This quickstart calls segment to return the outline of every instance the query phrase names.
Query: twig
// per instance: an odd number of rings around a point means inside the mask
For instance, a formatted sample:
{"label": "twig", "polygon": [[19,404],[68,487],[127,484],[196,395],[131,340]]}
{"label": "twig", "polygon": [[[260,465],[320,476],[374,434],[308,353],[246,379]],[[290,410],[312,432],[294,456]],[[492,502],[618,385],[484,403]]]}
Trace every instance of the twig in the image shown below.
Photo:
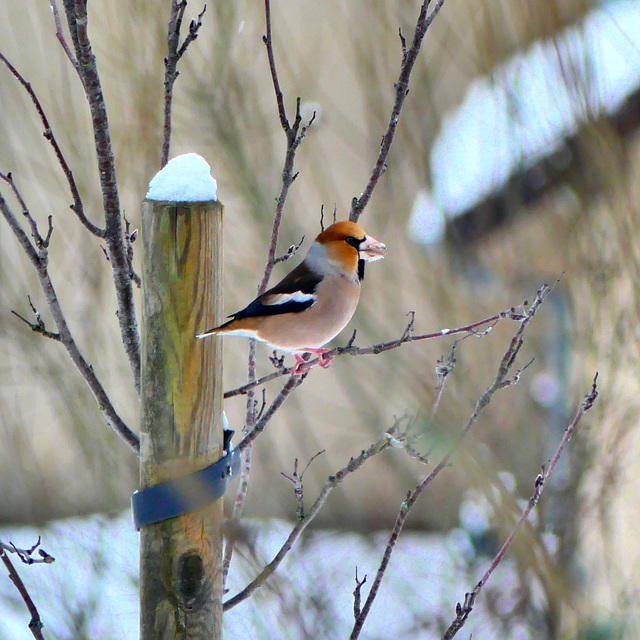
{"label": "twig", "polygon": [[537,504],[546,485],[553,473],[563,451],[570,440],[578,424],[585,413],[591,409],[597,397],[597,382],[598,374],[596,373],[590,390],[584,398],[571,422],[568,426],[552,459],[547,465],[543,465],[541,472],[536,479],[533,493],[507,539],[492,561],[490,565],[472,591],[465,594],[464,602],[456,604],[456,617],[452,622],[443,635],[443,640],[451,640],[465,623],[472,610],[478,595],[510,548],[516,536]]}
{"label": "twig", "polygon": [[498,390],[502,388],[513,365],[523,343],[523,335],[542,303],[553,289],[545,284],[537,293],[535,300],[528,310],[500,363],[494,380],[477,401],[473,412],[460,432],[454,443],[428,476],[409,493],[403,502],[399,511],[375,577],[360,615],[356,620],[349,640],[354,640],[359,637],[364,623],[377,594],[397,541],[409,514],[423,491],[448,464],[455,451],[476,423],[482,413]]}
{"label": "twig", "polygon": [[37,311],[32,302],[30,296],[28,296],[29,303],[36,319],[35,324],[29,321],[14,310],[10,312],[21,320],[31,328],[31,330],[55,341],[61,341],[60,334],[46,330],[45,324],[39,312]]}
{"label": "twig", "polygon": [[302,520],[305,518],[304,505],[304,492],[302,483],[304,475],[311,464],[316,458],[325,452],[325,450],[321,450],[311,457],[304,469],[301,473],[298,473],[298,467],[299,461],[297,457],[295,460],[293,474],[290,476],[281,471],[281,475],[290,481],[294,486],[294,493],[296,500],[296,516],[298,520]]}
{"label": "twig", "polygon": [[73,173],[67,162],[55,137],[47,117],[41,104],[36,94],[31,85],[17,70],[7,59],[1,52],[0,59],[23,87],[32,101],[44,127],[43,135],[50,143],[53,148],[57,159],[67,180],[73,201],[71,208],[85,228],[98,238],[105,238],[106,231],[92,223],[85,215],[83,205]]}
{"label": "twig", "polygon": [[56,0],[50,0],[50,4],[53,13],[56,30],[56,36],[69,60],[76,71],[81,81],[83,81],[79,71],[79,65],[65,38],[63,32]]}
{"label": "twig", "polygon": [[33,266],[36,273],[49,308],[59,333],[60,341],[67,351],[72,361],[91,390],[107,422],[127,443],[135,452],[139,454],[139,438],[134,432],[130,430],[117,413],[104,389],[95,374],[93,368],[85,359],[78,347],[72,335],[67,323],[48,271],[46,249],[38,251],[34,247],[4,198],[0,192],[0,210]]}
{"label": "twig", "polygon": [[187,5],[187,0],[178,1],[172,0],[171,5],[171,14],[168,26],[167,42],[168,46],[168,54],[164,61],[165,67],[164,92],[164,113],[163,140],[161,162],[161,169],[167,164],[169,156],[172,127],[172,112],[173,90],[174,84],[179,74],[177,64],[186,51],[188,47],[198,36],[198,32],[202,24],[202,18],[206,10],[206,4],[196,20],[191,21],[188,34],[181,45],[179,41],[182,22]]}
{"label": "twig", "polygon": [[290,246],[285,254],[279,257],[275,258],[274,264],[276,264],[287,261],[292,257],[296,255],[299,250],[304,242],[305,236],[303,235],[299,243]]}
{"label": "twig", "polygon": [[270,71],[274,88],[279,118],[282,127],[286,134],[290,129],[289,121],[288,121],[284,104],[283,94],[281,90],[276,67],[272,41],[271,14],[270,0],[265,0],[265,13],[266,33],[263,37],[263,41],[266,47]]}
{"label": "twig", "polygon": [[402,46],[402,63],[398,80],[395,84],[395,97],[387,129],[382,138],[380,150],[369,180],[361,196],[352,198],[349,220],[357,222],[370,199],[379,179],[386,169],[386,160],[392,144],[404,101],[409,92],[409,81],[413,67],[419,53],[423,38],[444,3],[444,0],[438,0],[432,11],[428,12],[430,0],[424,0],[417,22],[412,43],[408,50],[404,37],[400,34]]}
{"label": "twig", "polygon": [[[282,561],[293,547],[298,538],[315,517],[325,503],[331,492],[350,474],[358,470],[364,464],[378,454],[390,447],[389,436],[384,434],[366,450],[361,452],[359,456],[350,459],[346,466],[341,469],[334,475],[329,477],[320,492],[316,500],[303,520],[298,521],[276,555],[250,583],[237,594],[224,603],[223,610],[227,611],[248,598],[276,571]],[[387,433],[394,434],[394,429],[393,425]]]}
{"label": "twig", "polygon": [[[506,318],[520,321],[523,317],[514,306],[507,310],[470,324],[452,329],[444,329],[431,333],[415,336],[405,329],[401,337],[395,340],[375,344],[368,347],[357,347],[353,345],[355,338],[355,332],[344,347],[337,347],[331,351],[329,355],[336,356],[349,355],[353,356],[368,355],[374,355],[397,348],[408,343],[464,333],[472,335],[478,335],[477,329],[482,326],[489,325],[483,334],[491,329],[502,319]],[[225,392],[224,399],[245,394],[250,390],[282,376],[290,374],[292,368],[282,367],[276,371],[239,387]],[[318,362],[314,359],[309,361],[312,366]]]}
{"label": "twig", "polygon": [[38,611],[28,591],[5,551],[3,545],[0,549],[0,557],[6,568],[11,579],[23,600],[31,616],[31,619],[28,626],[33,636],[37,640],[45,640],[42,631],[43,625]]}
{"label": "twig", "polygon": [[237,446],[241,452],[252,443],[264,429],[275,413],[282,405],[291,392],[295,390],[302,382],[306,376],[304,375],[293,376],[292,375],[260,419],[256,423],[252,430],[244,436]]}
{"label": "twig", "polygon": [[[21,561],[25,564],[30,565],[39,563],[48,564],[52,564],[56,559],[40,547],[42,537],[38,536],[38,539],[34,545],[27,549],[17,547],[12,543],[7,544],[0,540],[0,549],[8,552],[17,554]],[[33,555],[37,549],[39,558],[34,558]]]}
{"label": "twig", "polygon": [[138,234],[138,230],[134,229],[132,233],[130,230],[130,223],[125,214],[123,212],[123,216],[125,224],[125,238],[127,261],[128,261],[130,278],[134,281],[139,289],[141,286],[141,277],[135,270],[133,263],[134,257],[134,253],[133,244],[137,238]]}
{"label": "twig", "polygon": [[107,245],[116,293],[118,311],[117,313],[123,345],[131,367],[136,391],[140,394],[140,340],[131,280],[123,232],[114,156],[110,134],[108,116],[96,62],[88,34],[88,21],[86,0],[65,0],[65,9],[70,30],[76,46],[79,69],[86,95],[90,108],[103,202],[105,221],[104,239]]}
{"label": "twig", "polygon": [[355,583],[356,585],[353,592],[354,602],[354,619],[356,619],[360,616],[361,612],[361,590],[367,580],[367,575],[364,576],[362,580],[359,580],[358,575],[357,566],[355,572]]}
{"label": "twig", "polygon": [[[296,101],[296,116],[293,126],[290,125],[286,115],[283,96],[278,77],[272,41],[270,0],[265,0],[266,35],[262,37],[266,47],[281,125],[285,133],[287,143],[280,192],[277,198],[267,259],[262,279],[258,287],[258,296],[266,291],[275,264],[283,259],[276,258],[276,253],[280,227],[285,204],[289,189],[296,177],[293,171],[296,151],[314,120],[315,114],[306,125],[301,127],[300,98]],[[239,446],[242,452],[242,465],[241,478],[233,509],[233,517],[239,519],[241,515],[246,497],[251,466],[251,444],[264,428],[268,421],[293,389],[301,383],[305,376],[290,379],[264,415],[257,421],[252,391],[256,386],[256,340],[251,340],[249,345],[247,394],[248,394],[245,426],[243,430],[244,437]],[[227,544],[223,564],[223,575],[225,580],[233,552],[233,544]],[[290,250],[291,256],[298,249]]]}
{"label": "twig", "polygon": [[33,239],[40,255],[44,259],[46,259],[50,239],[53,231],[52,220],[51,216],[48,217],[48,230],[46,238],[42,238],[37,223],[31,214],[14,180],[11,172],[4,174],[0,172],[0,178],[9,184],[22,210],[22,213],[29,225],[31,230],[31,236]]}
{"label": "twig", "polygon": [[258,290],[258,296],[266,290],[273,268],[276,263],[276,254],[277,242],[285,203],[289,189],[296,177],[293,171],[296,151],[314,120],[315,114],[307,124],[301,127],[302,119],[300,111],[301,99],[297,97],[296,106],[296,116],[292,126],[289,122],[284,104],[284,100],[279,81],[273,48],[271,21],[271,13],[270,0],[265,0],[265,11],[266,33],[263,37],[263,41],[266,47],[270,71],[275,93],[280,123],[286,137],[287,147],[282,174],[281,189],[276,201],[271,238],[266,265],[263,278]]}

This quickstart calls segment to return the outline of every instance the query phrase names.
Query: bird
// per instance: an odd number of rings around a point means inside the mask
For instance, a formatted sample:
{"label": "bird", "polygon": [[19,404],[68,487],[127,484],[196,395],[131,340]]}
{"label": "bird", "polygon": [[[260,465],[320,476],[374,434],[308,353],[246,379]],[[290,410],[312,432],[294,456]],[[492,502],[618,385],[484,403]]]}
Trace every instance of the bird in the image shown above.
{"label": "bird", "polygon": [[196,335],[199,340],[213,335],[243,336],[256,339],[266,343],[277,350],[293,354],[296,360],[291,375],[300,375],[308,370],[308,364],[301,354],[310,353],[318,355],[318,363],[325,369],[331,362],[330,349],[323,347],[344,329],[355,312],[359,299],[366,262],[376,261],[384,257],[387,246],[366,234],[362,226],[350,221],[339,221],[324,229],[316,238],[303,261],[277,284],[255,299],[243,309],[229,316],[230,320]]}

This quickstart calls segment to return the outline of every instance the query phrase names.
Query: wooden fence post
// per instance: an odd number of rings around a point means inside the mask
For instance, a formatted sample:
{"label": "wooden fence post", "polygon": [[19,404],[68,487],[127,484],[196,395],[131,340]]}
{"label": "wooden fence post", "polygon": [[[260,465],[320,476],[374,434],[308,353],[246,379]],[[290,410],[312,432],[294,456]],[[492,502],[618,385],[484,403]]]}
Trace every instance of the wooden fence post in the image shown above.
{"label": "wooden fence post", "polygon": [[[222,455],[222,368],[220,339],[196,340],[196,333],[216,324],[222,309],[222,204],[216,200],[204,202],[169,202],[145,200],[142,206],[142,353],[141,488],[148,487],[193,473],[217,461]],[[222,636],[222,498],[205,508],[141,528],[140,568],[141,640],[219,640]]]}

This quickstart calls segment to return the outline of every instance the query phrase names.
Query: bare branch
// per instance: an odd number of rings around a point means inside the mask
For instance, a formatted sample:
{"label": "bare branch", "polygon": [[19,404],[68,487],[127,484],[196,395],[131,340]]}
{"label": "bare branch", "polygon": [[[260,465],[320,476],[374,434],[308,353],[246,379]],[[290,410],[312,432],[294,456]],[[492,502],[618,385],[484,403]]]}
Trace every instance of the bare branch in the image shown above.
{"label": "bare branch", "polygon": [[38,98],[30,83],[24,78],[2,53],[0,53],[0,59],[23,87],[32,101],[44,127],[43,135],[50,143],[53,148],[57,159],[67,180],[73,201],[71,208],[80,222],[94,235],[101,238],[105,237],[105,230],[93,224],[85,215],[83,205],[73,173],[67,162],[57,141],[54,135],[48,119]]}
{"label": "bare branch", "polygon": [[365,575],[362,580],[359,580],[358,575],[357,566],[355,572],[355,581],[356,585],[353,592],[354,602],[354,619],[357,620],[361,613],[361,590],[367,580],[367,576]]}
{"label": "bare branch", "polygon": [[12,581],[26,605],[31,617],[31,619],[28,626],[33,636],[36,640],[45,640],[42,631],[43,625],[38,611],[24,584],[5,551],[4,546],[0,546],[0,558],[4,564]]}
{"label": "bare branch", "polygon": [[[41,543],[41,537],[38,535],[38,539],[34,545],[28,549],[18,548],[12,543],[7,544],[0,540],[0,549],[8,552],[17,554],[21,561],[25,564],[29,565],[42,563],[43,564],[52,564],[56,559],[40,547]],[[37,549],[39,558],[34,558],[33,555]]]}
{"label": "bare branch", "polygon": [[360,615],[356,621],[351,633],[350,640],[358,638],[371,607],[376,597],[387,567],[396,544],[408,516],[423,491],[449,463],[451,457],[479,419],[480,416],[498,390],[504,388],[504,383],[513,365],[523,343],[523,335],[541,305],[553,288],[545,284],[537,293],[535,300],[528,310],[500,363],[494,380],[477,401],[473,412],[460,432],[454,443],[428,476],[409,493],[401,506],[375,577]]}
{"label": "bare branch", "polygon": [[106,241],[116,293],[121,338],[131,367],[136,391],[140,393],[140,341],[133,294],[133,289],[127,257],[127,252],[124,240],[114,156],[111,139],[107,111],[97,67],[88,33],[88,21],[86,0],[65,0],[64,4],[70,30],[76,46],[79,69],[85,92],[90,108],[103,202],[105,221],[104,237]]}
{"label": "bare branch", "polygon": [[290,481],[294,486],[294,494],[297,502],[296,509],[296,516],[298,520],[302,520],[305,518],[304,505],[304,491],[302,482],[304,475],[311,464],[316,458],[325,452],[325,450],[321,450],[311,457],[304,469],[301,473],[298,473],[298,458],[295,458],[293,474],[290,476],[281,471],[281,475]]}
{"label": "bare branch", "polygon": [[265,11],[266,33],[263,37],[263,41],[266,47],[270,70],[273,83],[281,126],[287,134],[290,130],[290,126],[288,121],[284,104],[284,100],[278,77],[275,61],[272,38],[271,17],[271,11],[270,0],[265,0]]}
{"label": "bare branch", "polygon": [[33,246],[0,192],[0,210],[33,266],[59,334],[59,340],[65,348],[72,361],[91,390],[107,422],[127,443],[135,452],[139,454],[139,438],[124,422],[117,413],[104,389],[95,374],[93,368],[86,360],[82,354],[73,337],[67,323],[48,271],[46,255],[42,257]]}
{"label": "bare branch", "polygon": [[[329,477],[305,518],[297,523],[280,549],[271,562],[265,566],[261,572],[244,589],[224,603],[223,610],[227,611],[248,598],[275,572],[282,561],[293,547],[298,538],[315,517],[325,503],[332,490],[342,482],[347,476],[356,471],[375,456],[390,447],[389,436],[384,434],[366,450],[361,452],[359,456],[350,459],[346,466],[341,469],[334,475]],[[387,432],[393,435],[395,429],[393,425]]]}
{"label": "bare branch", "polygon": [[[54,333],[46,330],[44,322],[38,312],[35,312],[36,318],[36,324],[29,321],[14,310],[11,310],[12,315],[13,314],[21,320],[31,328],[31,330],[55,341],[61,341],[60,333]],[[29,299],[30,303],[31,303],[30,297]]]}
{"label": "bare branch", "polygon": [[413,67],[419,53],[423,38],[445,1],[439,0],[432,11],[428,13],[430,0],[424,0],[417,22],[412,43],[408,50],[404,38],[400,32],[402,47],[402,64],[398,80],[395,84],[395,97],[387,129],[382,138],[380,150],[369,180],[361,196],[352,198],[349,220],[357,222],[364,209],[367,205],[380,178],[386,169],[386,160],[392,144],[404,101],[409,92],[409,82]]}
{"label": "bare branch", "polygon": [[[0,173],[0,178],[9,184],[21,208],[23,215],[27,221],[31,229],[31,234],[41,258],[46,258],[49,241],[52,231],[48,232],[46,242],[39,233],[37,223],[31,214],[18,188],[13,179],[12,172],[6,174]],[[51,217],[49,220],[49,226],[51,230]]]}
{"label": "bare branch", "polygon": [[516,536],[537,504],[543,491],[555,468],[564,449],[570,440],[578,424],[585,413],[591,409],[597,397],[597,380],[598,374],[596,373],[590,390],[584,398],[571,422],[568,426],[552,459],[547,465],[543,465],[541,472],[536,479],[533,493],[507,539],[492,561],[489,567],[471,592],[466,593],[464,602],[456,604],[456,617],[447,629],[442,640],[451,640],[463,626],[471,612],[480,592],[509,550]]}
{"label": "bare branch", "polygon": [[275,413],[282,405],[291,392],[295,390],[302,382],[306,376],[304,375],[291,376],[280,392],[249,433],[247,433],[237,446],[241,452],[252,443],[264,429]]}
{"label": "bare branch", "polygon": [[[376,355],[399,347],[409,343],[463,333],[478,336],[486,335],[502,319],[512,319],[520,322],[524,317],[514,306],[507,310],[470,324],[452,329],[444,329],[431,333],[415,336],[409,328],[412,327],[413,318],[405,329],[401,337],[395,340],[375,344],[368,347],[357,347],[353,345],[356,334],[355,330],[345,347],[337,347],[327,354],[331,357],[346,355],[358,356],[363,355]],[[239,387],[225,392],[224,399],[247,393],[252,389],[284,375],[289,375],[292,368],[281,366],[278,370]],[[316,365],[319,359],[310,360],[310,366]],[[483,332],[478,332],[477,328],[489,325]]]}
{"label": "bare branch", "polygon": [[182,23],[187,4],[186,0],[179,1],[171,0],[171,13],[168,28],[167,42],[168,46],[168,54],[164,61],[165,67],[164,92],[164,111],[163,140],[161,160],[161,169],[167,164],[169,158],[172,127],[172,112],[173,88],[178,75],[177,64],[189,46],[198,36],[198,32],[202,24],[202,18],[206,10],[206,4],[196,20],[191,21],[188,34],[181,45],[179,41]]}
{"label": "bare branch", "polygon": [[134,281],[137,287],[141,288],[141,277],[135,270],[133,263],[134,255],[133,244],[137,238],[138,234],[138,230],[134,229],[131,233],[130,228],[130,223],[125,214],[123,212],[123,216],[125,224],[125,230],[124,235],[125,239],[127,260],[128,261],[130,278]]}
{"label": "bare branch", "polygon": [[[292,127],[289,123],[286,114],[283,97],[278,78],[273,50],[271,24],[271,9],[269,0],[265,0],[266,34],[263,38],[267,51],[281,125],[285,133],[287,144],[284,162],[280,192],[277,198],[267,259],[262,280],[258,287],[258,296],[266,291],[275,264],[283,259],[276,258],[276,253],[280,227],[285,204],[289,189],[297,175],[293,171],[296,151],[314,120],[315,113],[306,125],[301,126],[302,118],[300,112],[300,97],[296,103],[296,117]],[[259,420],[256,416],[253,393],[256,383],[256,340],[251,340],[249,346],[248,369],[248,380],[245,391],[248,395],[247,401],[246,422],[243,430],[244,438],[240,443],[243,459],[240,484],[234,505],[233,517],[240,519],[246,495],[251,465],[251,443],[264,428],[271,417],[290,393],[303,381],[305,376],[292,376],[266,412]],[[223,574],[225,579],[233,551],[233,545],[227,545],[223,565]],[[289,250],[290,255],[294,254],[297,248]]]}
{"label": "bare branch", "polygon": [[292,257],[296,255],[304,241],[305,236],[303,235],[299,243],[290,246],[285,254],[279,257],[275,258],[274,264],[276,264],[287,261]]}
{"label": "bare branch", "polygon": [[79,65],[64,36],[56,0],[50,0],[50,4],[53,13],[56,30],[56,36],[69,60],[76,71],[82,83],[82,78],[79,71]]}

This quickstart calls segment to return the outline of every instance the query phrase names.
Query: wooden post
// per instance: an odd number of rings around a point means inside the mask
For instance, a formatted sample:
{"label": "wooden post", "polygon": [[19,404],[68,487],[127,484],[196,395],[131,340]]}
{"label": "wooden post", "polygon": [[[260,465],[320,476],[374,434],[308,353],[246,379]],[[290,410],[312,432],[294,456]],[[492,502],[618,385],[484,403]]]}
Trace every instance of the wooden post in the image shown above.
{"label": "wooden post", "polygon": [[[144,200],[142,207],[142,356],[141,487],[147,487],[195,472],[217,461],[222,456],[222,373],[221,346],[219,339],[197,340],[196,333],[216,324],[222,310],[222,205],[217,201],[177,203]],[[222,636],[222,574],[221,559],[223,506],[221,498],[205,508],[140,529],[140,562],[141,640],[219,640]]]}

